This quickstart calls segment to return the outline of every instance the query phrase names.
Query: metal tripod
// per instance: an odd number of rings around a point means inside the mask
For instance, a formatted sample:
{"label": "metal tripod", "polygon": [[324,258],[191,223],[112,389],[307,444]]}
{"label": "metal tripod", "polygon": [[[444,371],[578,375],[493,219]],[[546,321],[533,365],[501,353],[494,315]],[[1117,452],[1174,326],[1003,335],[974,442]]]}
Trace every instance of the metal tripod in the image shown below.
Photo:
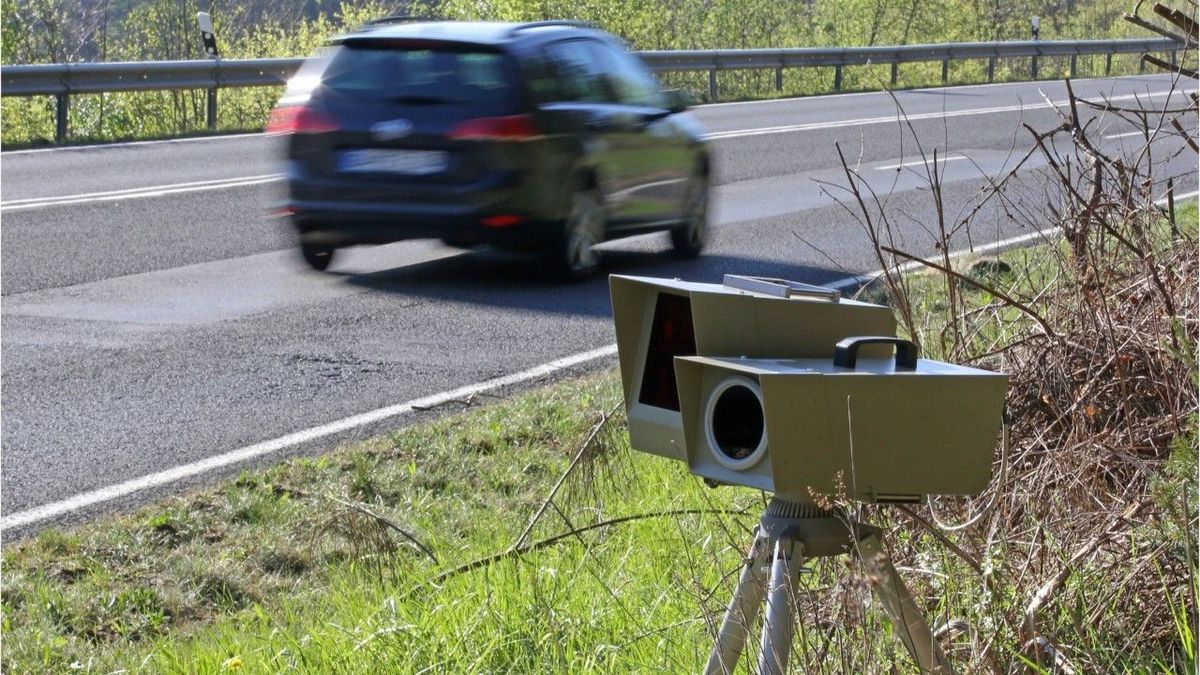
{"label": "metal tripod", "polygon": [[838,517],[835,513],[774,496],[763,515],[706,667],[705,675],[731,675],[743,650],[751,627],[765,599],[766,611],[762,629],[758,671],[759,675],[784,675],[793,640],[796,588],[799,569],[803,559],[834,556],[844,553],[856,554],[864,563],[876,595],[894,623],[895,629],[923,673],[953,675],[953,671],[913,598],[897,575],[890,559],[882,547],[878,529]]}

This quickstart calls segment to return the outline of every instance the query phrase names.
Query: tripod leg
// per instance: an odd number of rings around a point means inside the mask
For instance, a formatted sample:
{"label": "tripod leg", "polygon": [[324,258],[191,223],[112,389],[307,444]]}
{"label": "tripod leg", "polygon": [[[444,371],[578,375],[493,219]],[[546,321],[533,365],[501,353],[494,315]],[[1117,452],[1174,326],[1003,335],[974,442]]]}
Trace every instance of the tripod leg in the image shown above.
{"label": "tripod leg", "polygon": [[767,555],[771,548],[771,540],[760,528],[756,528],[755,539],[745,560],[737,586],[723,619],[717,639],[704,671],[705,675],[730,675],[733,671],[745,645],[750,625],[757,616],[766,591],[766,580],[763,571]]}
{"label": "tripod leg", "polygon": [[786,673],[793,637],[793,619],[795,612],[795,588],[803,547],[790,537],[783,536],[775,540],[767,599],[767,609],[763,627],[759,668],[760,675],[782,675]]}
{"label": "tripod leg", "polygon": [[900,637],[923,673],[938,675],[953,675],[952,667],[932,635],[930,628],[912,596],[897,574],[888,555],[883,549],[877,534],[871,534],[858,542],[858,552],[872,579],[873,590],[892,619]]}

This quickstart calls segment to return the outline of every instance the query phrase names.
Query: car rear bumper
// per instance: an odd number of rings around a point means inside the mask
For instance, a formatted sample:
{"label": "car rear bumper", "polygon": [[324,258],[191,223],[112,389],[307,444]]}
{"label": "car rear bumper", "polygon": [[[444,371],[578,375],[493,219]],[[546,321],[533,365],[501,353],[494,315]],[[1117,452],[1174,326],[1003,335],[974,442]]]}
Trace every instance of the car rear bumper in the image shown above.
{"label": "car rear bumper", "polygon": [[[430,238],[440,239],[457,246],[488,244],[510,248],[531,248],[547,243],[556,229],[552,222],[502,208],[444,204],[358,205],[341,202],[319,202],[291,201],[289,206],[294,224],[303,240],[310,243],[341,247],[364,244],[385,244],[404,240]],[[501,222],[488,224],[489,219],[497,218]]]}
{"label": "car rear bumper", "polygon": [[361,244],[382,244],[411,239],[436,238],[458,246],[490,244],[513,248],[536,247],[548,241],[551,233],[558,230],[552,224],[561,219],[561,206],[553,196],[560,191],[542,177],[523,171],[495,171],[467,183],[376,180],[317,175],[306,171],[297,163],[290,163],[286,208],[305,242],[339,247]]}

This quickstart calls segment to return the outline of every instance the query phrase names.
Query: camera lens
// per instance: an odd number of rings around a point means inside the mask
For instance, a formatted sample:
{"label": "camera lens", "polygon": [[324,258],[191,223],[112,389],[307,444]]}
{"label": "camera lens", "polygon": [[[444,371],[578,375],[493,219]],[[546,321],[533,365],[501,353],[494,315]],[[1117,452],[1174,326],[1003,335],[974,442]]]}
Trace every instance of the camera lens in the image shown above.
{"label": "camera lens", "polygon": [[727,380],[714,389],[709,401],[707,420],[709,439],[714,454],[723,465],[740,470],[748,468],[757,463],[765,452],[765,431],[764,412],[757,384],[748,379],[739,377]]}

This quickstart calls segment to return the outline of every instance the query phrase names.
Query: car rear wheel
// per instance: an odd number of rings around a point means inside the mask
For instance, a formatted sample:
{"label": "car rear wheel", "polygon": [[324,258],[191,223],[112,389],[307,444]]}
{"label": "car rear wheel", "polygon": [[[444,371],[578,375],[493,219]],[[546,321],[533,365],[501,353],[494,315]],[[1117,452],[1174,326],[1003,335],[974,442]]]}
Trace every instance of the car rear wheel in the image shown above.
{"label": "car rear wheel", "polygon": [[683,258],[695,258],[702,252],[709,238],[708,225],[708,181],[705,175],[697,174],[690,179],[685,198],[683,223],[678,227],[670,231],[672,246],[676,255]]}
{"label": "car rear wheel", "polygon": [[600,254],[593,248],[604,240],[605,218],[602,205],[595,189],[579,188],[570,197],[570,206],[555,254],[557,258],[556,263],[562,276],[570,280],[583,280],[595,274],[599,270]]}
{"label": "car rear wheel", "polygon": [[331,246],[306,242],[301,242],[301,253],[306,263],[313,269],[319,271],[323,271],[327,269],[331,263],[336,249]]}

